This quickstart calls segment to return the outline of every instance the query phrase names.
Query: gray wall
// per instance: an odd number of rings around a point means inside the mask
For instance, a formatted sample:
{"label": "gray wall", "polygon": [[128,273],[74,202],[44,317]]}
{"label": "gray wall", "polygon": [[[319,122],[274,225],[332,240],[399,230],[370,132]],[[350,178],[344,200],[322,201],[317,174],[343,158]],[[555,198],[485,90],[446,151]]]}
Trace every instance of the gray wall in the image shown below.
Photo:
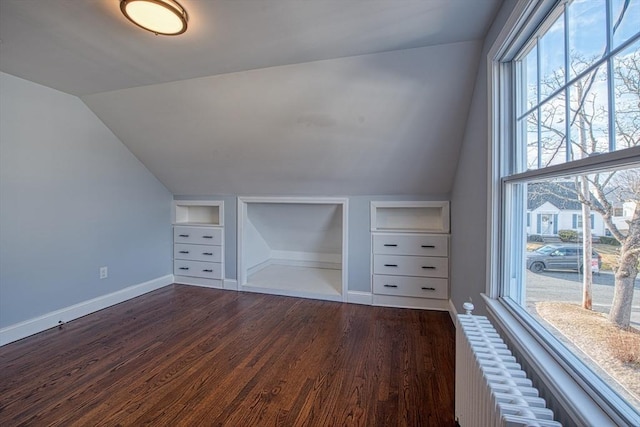
{"label": "gray wall", "polygon": [[[171,273],[171,194],[131,153],[83,103],[79,98],[0,72],[0,296],[0,327],[4,327]],[[99,281],[99,266],[108,266],[109,278]]]}
{"label": "gray wall", "polygon": [[[350,291],[371,292],[370,265],[371,242],[370,231],[370,201],[401,200],[409,201],[420,200],[449,200],[449,195],[415,196],[357,196],[347,197],[349,201],[349,231],[348,252],[349,272],[348,285]],[[237,259],[237,236],[236,232],[237,214],[237,196],[201,196],[197,197],[185,196],[175,196],[175,200],[224,200],[225,211],[224,215],[225,231],[225,274],[227,279],[237,279],[236,263]]]}
{"label": "gray wall", "polygon": [[497,15],[485,39],[478,69],[474,91],[452,190],[451,216],[452,222],[451,281],[451,299],[458,312],[462,312],[462,304],[471,297],[476,307],[475,314],[487,314],[480,293],[486,292],[486,263],[487,259],[486,240],[488,226],[487,211],[488,147],[489,149],[488,132],[487,54],[516,4],[516,0],[506,0]]}
{"label": "gray wall", "polygon": [[81,98],[174,195],[275,195],[323,196],[329,194],[362,195],[441,194],[450,192],[472,92],[481,41],[470,41],[273,67],[87,95]]}

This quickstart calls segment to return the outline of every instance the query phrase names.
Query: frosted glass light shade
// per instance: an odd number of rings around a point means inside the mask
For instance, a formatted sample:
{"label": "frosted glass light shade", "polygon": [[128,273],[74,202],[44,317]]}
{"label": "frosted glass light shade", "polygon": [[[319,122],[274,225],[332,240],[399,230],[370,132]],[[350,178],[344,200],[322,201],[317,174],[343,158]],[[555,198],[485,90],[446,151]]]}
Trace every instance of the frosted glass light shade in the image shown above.
{"label": "frosted glass light shade", "polygon": [[176,35],[184,33],[187,28],[188,17],[186,12],[180,4],[173,0],[121,0],[120,4],[120,8],[125,17],[138,26],[155,34],[170,35]]}

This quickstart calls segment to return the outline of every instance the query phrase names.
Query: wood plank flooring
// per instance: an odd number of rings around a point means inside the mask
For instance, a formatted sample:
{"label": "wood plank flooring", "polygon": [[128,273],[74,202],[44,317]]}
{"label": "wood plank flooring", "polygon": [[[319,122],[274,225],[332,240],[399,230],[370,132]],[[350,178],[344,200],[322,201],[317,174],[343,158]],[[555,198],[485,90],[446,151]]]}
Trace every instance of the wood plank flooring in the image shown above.
{"label": "wood plank flooring", "polygon": [[103,426],[123,425],[252,426],[454,426],[454,328],[448,313],[377,307],[172,285],[25,339],[0,348],[0,426],[28,425]]}

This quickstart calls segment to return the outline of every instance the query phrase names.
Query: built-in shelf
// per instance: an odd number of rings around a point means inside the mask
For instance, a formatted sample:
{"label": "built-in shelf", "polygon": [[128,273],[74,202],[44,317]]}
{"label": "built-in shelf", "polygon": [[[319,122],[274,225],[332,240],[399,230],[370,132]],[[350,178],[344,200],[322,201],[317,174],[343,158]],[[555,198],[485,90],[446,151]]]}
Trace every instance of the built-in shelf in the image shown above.
{"label": "built-in shelf", "polygon": [[342,301],[342,285],[341,268],[322,268],[281,264],[270,264],[263,268],[259,269],[248,276],[247,282],[243,285],[243,289],[258,292],[295,296],[306,296],[311,298]]}
{"label": "built-in shelf", "polygon": [[179,225],[200,225],[223,226],[223,201],[174,201],[173,218],[173,223]]}
{"label": "built-in shelf", "polygon": [[406,232],[448,233],[450,228],[449,223],[449,202],[445,201],[429,202],[425,201],[407,202],[381,201],[371,202],[371,231]]}

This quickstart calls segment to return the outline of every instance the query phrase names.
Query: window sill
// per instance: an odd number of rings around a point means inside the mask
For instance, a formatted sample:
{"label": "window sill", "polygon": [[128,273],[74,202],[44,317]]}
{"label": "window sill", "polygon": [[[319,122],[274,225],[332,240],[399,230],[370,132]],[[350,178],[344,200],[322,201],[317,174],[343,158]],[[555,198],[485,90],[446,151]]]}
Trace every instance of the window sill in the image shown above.
{"label": "window sill", "polygon": [[[532,334],[528,327],[515,316],[507,305],[502,300],[492,299],[483,295],[489,314],[497,329],[501,330],[513,351],[524,360],[518,360],[525,366],[530,367],[529,375],[548,402],[548,406],[557,414],[558,420],[564,425],[605,426],[628,425],[621,417],[601,399],[587,392],[588,386],[570,374],[566,366],[557,359],[549,350],[546,344]],[[545,397],[543,388],[547,390],[549,395]],[[561,416],[563,412],[567,417]]]}

